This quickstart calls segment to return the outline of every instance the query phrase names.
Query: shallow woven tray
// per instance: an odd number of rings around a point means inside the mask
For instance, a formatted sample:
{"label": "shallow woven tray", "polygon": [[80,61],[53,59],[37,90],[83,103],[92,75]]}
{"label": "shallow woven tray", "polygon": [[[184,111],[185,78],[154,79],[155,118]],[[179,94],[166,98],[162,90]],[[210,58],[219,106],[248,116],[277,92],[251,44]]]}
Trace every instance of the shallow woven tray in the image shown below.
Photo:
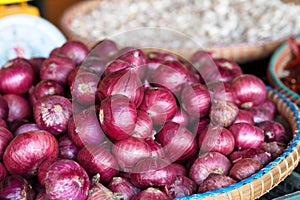
{"label": "shallow woven tray", "polygon": [[[260,59],[264,58],[272,54],[275,49],[285,40],[283,38],[282,40],[272,41],[262,41],[255,44],[239,44],[231,46],[221,47],[210,47],[206,50],[211,50],[215,52],[217,57],[227,58],[228,59],[233,60],[239,63],[243,63]],[[79,13],[84,13],[88,12],[93,8],[98,5],[101,0],[93,0],[91,1],[83,1],[73,5],[64,12],[61,21],[61,28],[63,32],[64,32],[68,39],[78,40],[84,43],[89,47],[92,48],[98,41],[91,40],[90,38],[86,38],[80,35],[73,30],[70,25],[74,17]],[[194,53],[197,49],[184,50],[184,52],[189,52],[190,54]],[[102,40],[103,39],[107,36],[103,36]]]}
{"label": "shallow woven tray", "polygon": [[[300,106],[300,98],[299,94],[298,94],[293,91],[288,87],[280,80],[286,73],[284,73],[284,69],[283,69],[287,63],[288,63],[292,56],[291,50],[288,43],[284,42],[279,48],[275,50],[274,54],[271,57],[269,65],[267,71],[267,78],[270,83],[271,86],[277,89],[283,93],[289,98]],[[297,43],[300,44],[300,37],[299,35],[296,39]]]}
{"label": "shallow woven tray", "polygon": [[296,104],[292,102],[281,93],[271,87],[267,87],[268,91],[268,97],[276,103],[277,109],[279,114],[288,120],[291,130],[293,134],[293,140],[291,140],[288,147],[283,154],[263,168],[258,172],[254,174],[250,177],[232,185],[228,187],[213,191],[208,192],[201,194],[195,194],[191,196],[176,198],[179,200],[192,200],[196,199],[215,200],[244,200],[257,199],[262,196],[275,187],[286,178],[286,177],[290,175],[297,166],[299,162],[300,148],[300,135],[299,131],[300,125],[299,109]]}

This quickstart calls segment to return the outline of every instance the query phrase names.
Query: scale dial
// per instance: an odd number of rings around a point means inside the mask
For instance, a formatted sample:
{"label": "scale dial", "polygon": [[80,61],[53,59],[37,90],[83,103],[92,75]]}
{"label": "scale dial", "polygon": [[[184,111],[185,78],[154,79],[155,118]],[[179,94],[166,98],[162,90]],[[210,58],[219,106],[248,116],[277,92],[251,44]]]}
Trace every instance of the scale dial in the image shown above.
{"label": "scale dial", "polygon": [[28,59],[34,57],[48,57],[50,52],[55,48],[60,46],[67,41],[66,40],[65,36],[51,23],[45,19],[37,16],[22,14],[18,14],[14,15],[10,15],[6,17],[0,19],[0,68],[9,60],[18,57],[22,57]]}

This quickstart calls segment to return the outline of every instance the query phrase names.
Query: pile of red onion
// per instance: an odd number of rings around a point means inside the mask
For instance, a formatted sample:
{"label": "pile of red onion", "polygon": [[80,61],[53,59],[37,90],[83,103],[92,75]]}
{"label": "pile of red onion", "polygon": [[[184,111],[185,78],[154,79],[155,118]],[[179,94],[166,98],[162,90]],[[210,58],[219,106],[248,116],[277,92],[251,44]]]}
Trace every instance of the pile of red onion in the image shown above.
{"label": "pile of red onion", "polygon": [[131,47],[120,48],[113,40],[102,40],[90,51],[83,43],[76,41],[69,41],[52,51],[47,58],[16,58],[8,61],[0,70],[0,199],[56,200],[69,199],[83,200],[116,199],[134,200],[143,199],[160,200],[192,195],[225,187],[251,176],[284,152],[288,143],[292,138],[284,125],[276,121],[276,104],[268,99],[266,87],[262,79],[250,74],[243,74],[239,65],[233,61],[213,57],[212,52],[198,51],[189,59],[153,49],[142,49]]}

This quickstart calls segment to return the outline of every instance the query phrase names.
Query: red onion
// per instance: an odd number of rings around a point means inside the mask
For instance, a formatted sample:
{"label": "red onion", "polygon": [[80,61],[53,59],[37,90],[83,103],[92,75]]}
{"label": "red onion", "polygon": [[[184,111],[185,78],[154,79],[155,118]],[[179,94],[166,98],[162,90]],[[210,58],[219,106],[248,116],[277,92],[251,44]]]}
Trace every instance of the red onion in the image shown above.
{"label": "red onion", "polygon": [[13,138],[13,134],[6,128],[4,127],[0,127],[0,160],[2,160],[2,157],[5,150],[8,145]]}
{"label": "red onion", "polygon": [[204,81],[202,77],[199,72],[191,62],[183,58],[181,59],[180,60],[180,61],[186,69],[188,74],[187,81],[188,84],[200,83],[204,83]]}
{"label": "red onion", "polygon": [[117,175],[119,167],[116,159],[110,152],[98,145],[86,145],[81,149],[80,149],[77,155],[77,162],[85,169],[88,174],[92,176],[98,174],[100,174],[100,182],[103,183],[108,183],[113,177]]}
{"label": "red onion", "polygon": [[235,102],[235,99],[232,88],[230,83],[226,82],[218,82],[214,84],[211,87],[213,99],[218,100],[226,101]]}
{"label": "red onion", "polygon": [[83,43],[79,41],[71,40],[69,40],[63,44],[60,48],[60,53],[67,56],[68,57],[77,65],[81,64],[87,56],[89,52],[89,50],[87,46]]}
{"label": "red onion", "polygon": [[187,168],[181,164],[177,163],[173,163],[169,165],[173,166],[171,167],[175,169],[177,176],[187,176]]}
{"label": "red onion", "polygon": [[135,195],[139,192],[140,192],[140,189],[136,187],[127,179],[122,177],[118,177],[116,176],[115,178],[114,176],[108,186],[108,187],[112,192],[117,193],[121,193],[122,195],[122,199],[125,200],[129,200]]}
{"label": "red onion", "polygon": [[2,95],[0,95],[0,118],[4,120],[6,120],[8,116],[8,110],[9,112],[8,104],[5,99],[4,99]]}
{"label": "red onion", "polygon": [[63,158],[54,157],[56,158],[51,158],[47,159],[41,163],[38,169],[37,176],[38,180],[40,185],[43,186],[45,185],[45,181],[46,175],[48,171],[48,169],[51,165],[57,161],[62,159]]}
{"label": "red onion", "polygon": [[200,49],[202,50],[198,50],[191,55],[189,59],[190,62],[197,68],[201,67],[201,66],[207,62],[211,62],[211,61],[216,55],[215,56],[215,52],[210,51],[207,51]]}
{"label": "red onion", "polygon": [[186,161],[190,159],[196,155],[198,151],[197,141],[195,137],[189,130],[184,127],[179,125],[179,124],[172,122],[169,122],[165,123],[162,129],[157,133],[156,138],[159,143],[164,147],[165,154],[167,159],[172,162],[176,161],[177,162],[182,162]]}
{"label": "red onion", "polygon": [[45,187],[46,193],[49,197],[49,199],[57,200],[64,199],[85,199],[87,198],[90,185],[90,181],[88,176],[84,169],[77,163],[75,161],[66,159],[62,159],[55,162],[49,167],[45,179]]}
{"label": "red onion", "polygon": [[183,176],[177,176],[174,182],[165,186],[164,189],[169,197],[173,198],[180,197],[188,196],[193,194],[196,193],[197,189],[197,184],[192,180],[187,177]]}
{"label": "red onion", "polygon": [[28,61],[28,60],[21,58],[16,58],[7,62],[0,70],[0,92],[3,93],[21,94],[25,94],[29,89],[33,83],[34,79],[34,73],[31,65]]}
{"label": "red onion", "polygon": [[60,51],[60,47],[57,47],[53,49],[52,50],[49,55],[49,57],[56,56],[64,56]]}
{"label": "red onion", "polygon": [[58,144],[56,139],[53,135],[46,131],[40,130],[32,131],[18,135],[10,142],[5,151],[3,155],[3,161],[9,173],[21,175],[29,178],[34,176],[37,174],[37,170],[39,166],[42,162],[48,158],[57,157],[58,155]]}
{"label": "red onion", "polygon": [[40,70],[40,76],[41,80],[52,80],[58,82],[59,84],[66,85],[67,83],[67,79],[69,74],[75,67],[75,65],[71,59],[67,57],[59,56],[54,56],[47,58],[44,62]]}
{"label": "red onion", "polygon": [[135,104],[131,102],[129,98],[123,95],[117,94],[118,95],[113,95],[106,98],[102,101],[100,107],[99,116],[100,124],[103,130],[111,139],[118,140],[124,139],[129,137],[133,133],[135,126],[137,118],[137,110]]}
{"label": "red onion", "polygon": [[99,83],[98,88],[98,94],[100,98],[100,99],[104,99],[109,96],[112,95],[117,94],[121,94],[128,97],[137,107],[140,105],[143,99],[144,89],[143,85],[140,79],[135,72],[131,67],[129,67],[116,72],[110,74],[103,78],[103,80]]}
{"label": "red onion", "polygon": [[207,115],[211,106],[211,100],[209,91],[206,86],[199,83],[198,84],[196,83],[197,84],[188,85],[184,87],[181,93],[181,104],[184,110],[190,115],[198,118],[203,117]]}
{"label": "red onion", "polygon": [[162,124],[171,119],[175,116],[177,108],[177,105],[176,100],[172,93],[167,89],[158,87],[153,87],[149,88],[146,88],[143,101],[142,102],[139,108],[142,110],[146,111],[148,115],[152,118],[153,124],[156,125]]}
{"label": "red onion", "polygon": [[265,85],[263,81],[259,78],[253,75],[249,74],[242,74],[237,77],[233,80],[231,84],[234,95],[236,99],[236,103],[239,107],[244,108],[250,108],[254,106],[256,106],[262,103],[266,100],[267,94],[267,90]]}
{"label": "red onion", "polygon": [[51,95],[53,96],[47,96],[37,101],[33,108],[34,118],[35,121],[40,128],[49,132],[55,135],[58,135],[63,133],[67,130],[68,122],[72,115],[72,105],[70,101],[70,100],[65,97],[56,95]]}
{"label": "red onion", "polygon": [[0,118],[0,127],[8,128],[7,124],[5,120]]}
{"label": "red onion", "polygon": [[34,83],[34,85],[40,81],[40,76],[39,78],[40,70],[40,69],[42,65],[46,58],[44,57],[33,57],[29,59],[27,59],[28,61],[31,65],[33,70],[34,78],[33,85]]}
{"label": "red onion", "polygon": [[214,126],[205,129],[199,134],[198,143],[201,152],[206,152],[213,151],[221,153],[225,155],[229,155],[234,149],[235,145],[235,139],[232,133],[227,129],[223,127],[218,126]]}
{"label": "red onion", "polygon": [[69,137],[68,135],[63,135],[63,136],[59,138],[58,142],[59,152],[59,157],[62,158],[75,160],[77,158],[77,154],[79,150],[78,148]]}
{"label": "red onion", "polygon": [[176,61],[179,59],[176,56],[170,53],[165,52],[153,51],[149,51],[151,52],[147,52],[147,77],[152,77],[152,75],[153,71],[157,69],[163,62],[170,61]]}
{"label": "red onion", "polygon": [[137,119],[135,128],[133,132],[132,136],[135,137],[143,139],[152,138],[153,136],[153,125],[151,117],[144,111],[142,110],[137,110]]}
{"label": "red onion", "polygon": [[21,126],[25,124],[31,123],[32,122],[28,119],[22,119],[20,120],[16,120],[10,123],[9,124],[8,129],[13,133]]}
{"label": "red onion", "polygon": [[260,128],[264,131],[265,139],[266,142],[272,142],[274,141],[282,143],[287,143],[292,139],[292,135],[288,132],[287,132],[282,124],[278,122],[272,120],[266,120],[268,121],[264,121],[257,123],[256,122],[256,126]]}
{"label": "red onion", "polygon": [[260,148],[265,151],[270,153],[272,157],[272,159],[274,159],[281,155],[282,154],[283,154],[287,146],[287,145],[282,143],[276,142],[264,142],[261,146]]}
{"label": "red onion", "polygon": [[97,115],[96,111],[91,109],[85,109],[74,115],[73,116],[69,121],[68,130],[68,134],[71,140],[74,142],[76,146],[81,147],[88,144],[99,144],[104,141],[105,136],[100,126]]}
{"label": "red onion", "polygon": [[77,67],[73,68],[71,72],[69,74],[67,80],[68,86],[71,87],[71,86],[75,80],[77,76],[78,75],[82,73],[93,73],[91,72],[84,68],[86,67],[82,66],[81,67]]}
{"label": "red onion", "polygon": [[230,177],[222,174],[211,173],[200,185],[198,191],[198,193],[203,193],[209,191],[215,190],[226,187],[232,185],[232,184],[237,182],[237,181]]}
{"label": "red onion", "polygon": [[31,117],[32,113],[32,109],[27,99],[22,96],[15,94],[7,94],[3,95],[3,97],[6,101],[8,106],[8,114],[7,121],[10,122],[21,120],[28,119]]}
{"label": "red onion", "polygon": [[192,133],[197,133],[198,136],[202,131],[208,127],[209,127],[210,123],[210,121],[209,117],[204,117],[206,118],[200,118],[192,128],[191,131],[192,129]]}
{"label": "red onion", "polygon": [[189,122],[189,117],[185,111],[181,108],[178,107],[176,112],[174,116],[170,121],[177,123],[183,126],[187,126]]}
{"label": "red onion", "polygon": [[239,150],[243,149],[256,148],[260,147],[260,146],[264,141],[264,137],[265,137],[262,129],[250,124],[246,123],[237,123],[230,126],[229,129],[232,133],[235,139],[235,147]]}
{"label": "red onion", "polygon": [[[222,58],[217,58],[213,59],[213,62],[217,67],[219,73],[217,73],[205,74],[206,80],[207,81],[208,81],[207,79],[211,80],[209,81],[214,81],[216,80],[224,82],[229,82],[231,81],[238,76],[243,74],[241,67],[236,63],[234,61]],[[202,73],[202,68],[201,71]]]}
{"label": "red onion", "polygon": [[131,170],[138,161],[145,157],[149,157],[151,153],[150,149],[147,143],[144,141],[140,139],[132,137],[130,137],[116,142],[114,146],[112,148],[112,152],[118,162],[118,163],[122,170],[126,171],[131,171]]}
{"label": "red onion", "polygon": [[153,71],[152,77],[151,79],[153,84],[159,87],[164,87],[170,90],[173,94],[178,95],[180,92],[183,86],[186,82],[188,77],[188,73],[185,67],[178,61],[164,61],[158,68]]}
{"label": "red onion", "polygon": [[28,181],[21,176],[17,175],[9,175],[11,176],[7,176],[4,180],[0,182],[0,199],[7,200],[15,200],[19,199],[34,200],[35,193],[32,187],[28,182]]}
{"label": "red onion", "polygon": [[241,109],[240,108],[237,116],[233,123],[248,123],[252,125],[254,125],[254,121],[253,116],[248,110]]}
{"label": "red onion", "polygon": [[158,189],[153,187],[150,187],[140,192],[133,197],[132,200],[143,200],[147,199],[156,200],[168,200],[169,198],[167,194]]}
{"label": "red onion", "polygon": [[277,108],[276,107],[275,103],[271,100],[270,99],[266,99],[263,103],[253,107],[249,109],[246,109],[253,115],[253,119],[255,123],[257,123],[268,120],[274,120],[276,113]]}
{"label": "red onion", "polygon": [[116,42],[110,39],[105,39],[100,41],[96,44],[92,48],[90,52],[90,55],[102,58],[107,58],[112,56],[118,51],[118,47]]}
{"label": "red onion", "polygon": [[79,103],[84,105],[88,105],[95,104],[97,87],[99,81],[99,77],[95,74],[88,72],[84,72],[86,73],[79,73],[75,78],[70,87],[70,91],[72,96],[73,101],[75,101]]}
{"label": "red onion", "polygon": [[18,127],[14,133],[13,133],[15,136],[21,134],[31,131],[37,130],[41,130],[40,129],[36,123],[26,123]]}
{"label": "red onion", "polygon": [[272,157],[270,153],[263,150],[259,148],[254,148],[256,149],[251,148],[249,149],[242,150],[240,151],[236,151],[232,153],[229,157],[229,159],[233,162],[231,163],[235,163],[240,160],[244,158],[252,158],[257,160],[261,162],[263,166],[264,166],[269,163],[272,159]]}
{"label": "red onion", "polygon": [[[100,77],[103,72],[105,68],[105,67],[109,61],[108,59],[97,57],[89,55],[83,63],[78,68],[80,69],[79,72],[90,72],[95,74],[99,76]],[[68,79],[69,79],[69,84],[71,80],[73,78],[69,76],[72,76],[70,72]]]}
{"label": "red onion", "polygon": [[102,76],[105,77],[114,72],[125,69],[126,68],[130,67],[130,66],[127,61],[122,60],[119,59],[115,60],[111,61],[113,62],[108,63],[103,72]]}
{"label": "red onion", "polygon": [[230,177],[231,177],[237,180],[242,180],[249,177],[261,169],[263,166],[261,162],[255,159],[251,158],[244,158],[238,161],[234,164],[233,165],[229,173]]}
{"label": "red onion", "polygon": [[137,162],[133,169],[134,172],[130,174],[131,181],[134,185],[141,188],[152,187],[159,187],[164,186],[168,184],[171,184],[175,181],[176,177],[176,172],[174,168],[172,168],[169,162],[163,159],[152,157],[148,157],[150,158],[144,158]]}
{"label": "red onion", "polygon": [[147,144],[150,150],[150,156],[152,157],[165,158],[165,154],[164,149],[161,144],[156,141],[153,139],[146,139],[145,141]]}
{"label": "red onion", "polygon": [[189,175],[190,178],[195,181],[198,185],[202,183],[208,176],[210,173],[214,173],[227,175],[232,166],[231,162],[230,161],[227,157],[220,153],[216,152],[209,152],[199,155],[198,157],[194,162],[190,168]]}
{"label": "red onion", "polygon": [[34,105],[36,102],[38,100],[45,96],[55,95],[59,95],[63,96],[65,93],[63,86],[61,85],[55,81],[49,80],[43,80],[39,82],[38,81],[37,85],[30,90],[30,99],[31,105]]}
{"label": "red onion", "polygon": [[232,103],[234,102],[218,100],[214,100],[211,107],[209,114],[210,119],[212,123],[212,124],[220,126],[227,127],[231,125],[235,120],[238,114],[239,110],[239,109],[236,104]]}
{"label": "red onion", "polygon": [[0,162],[0,182],[6,178],[8,174],[8,173],[4,165]]}

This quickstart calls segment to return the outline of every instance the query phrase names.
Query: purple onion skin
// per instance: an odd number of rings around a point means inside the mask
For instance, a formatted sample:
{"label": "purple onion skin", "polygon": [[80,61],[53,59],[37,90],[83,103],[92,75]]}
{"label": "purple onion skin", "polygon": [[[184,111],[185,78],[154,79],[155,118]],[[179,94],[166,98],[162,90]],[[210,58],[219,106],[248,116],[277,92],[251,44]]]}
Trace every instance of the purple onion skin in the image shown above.
{"label": "purple onion skin", "polygon": [[71,40],[70,40],[66,42],[60,47],[60,53],[68,57],[77,65],[81,64],[85,59],[87,56],[89,52],[89,50],[87,46],[83,43],[79,41]]}
{"label": "purple onion skin", "polygon": [[57,161],[50,166],[46,174],[45,181],[45,188],[46,194],[50,197],[48,198],[54,200],[69,199],[73,199],[84,200],[87,198],[90,185],[90,181],[88,176],[85,170],[75,161],[66,159],[62,159]]}
{"label": "purple onion skin", "polygon": [[59,152],[59,157],[62,158],[75,160],[77,158],[77,154],[79,150],[79,149],[73,142],[69,137],[68,135],[63,135],[63,136],[59,138],[58,142]]}
{"label": "purple onion skin", "polygon": [[187,168],[181,164],[177,163],[173,163],[171,164],[172,168],[174,168],[177,174],[177,176],[186,176],[188,175],[187,170]]}
{"label": "purple onion skin", "polygon": [[116,42],[112,40],[108,39],[104,39],[99,42],[93,47],[92,48],[90,52],[90,55],[102,58],[107,58],[113,56],[118,50],[118,46]]}
{"label": "purple onion skin", "polygon": [[260,148],[265,151],[271,154],[272,158],[273,159],[277,158],[279,156],[284,153],[285,150],[287,146],[286,144],[277,142],[264,142],[261,146]]}
{"label": "purple onion skin", "polygon": [[[122,199],[115,195],[112,191],[102,184],[97,182],[91,185],[88,196],[86,200],[113,200]],[[122,198],[122,195],[121,196]]]}
{"label": "purple onion skin", "polygon": [[196,193],[198,185],[197,187],[197,185],[194,181],[189,178],[185,176],[177,176],[174,182],[165,186],[164,189],[168,195],[169,196],[172,198],[188,196],[193,194]]}
{"label": "purple onion skin", "polygon": [[229,176],[236,180],[242,180],[249,177],[261,169],[263,166],[261,162],[255,159],[251,158],[245,158],[238,161],[234,164],[233,165],[231,169],[230,168]]}
{"label": "purple onion skin", "polygon": [[265,138],[265,142],[274,142],[274,141],[282,143],[288,143],[292,138],[291,134],[285,130],[284,126],[280,123],[275,121],[266,120],[268,121],[263,121],[255,124],[264,131]]}
{"label": "purple onion skin", "polygon": [[17,128],[14,133],[15,136],[21,134],[31,131],[37,130],[41,130],[40,129],[36,123],[26,123],[22,125]]}
{"label": "purple onion skin", "polygon": [[140,189],[134,186],[128,179],[121,177],[115,176],[117,177],[113,177],[113,178],[109,184],[108,187],[113,193],[121,193],[124,200],[129,200],[135,195],[139,192],[140,192]]}
{"label": "purple onion skin", "polygon": [[0,127],[0,159],[1,161],[4,153],[4,152],[12,139],[13,139],[13,134],[9,131],[10,130],[4,127]]}
{"label": "purple onion skin", "polygon": [[210,110],[209,114],[212,124],[224,127],[228,127],[229,126],[233,123],[237,116],[239,111],[239,109],[236,104],[232,102],[226,101],[214,100]]}
{"label": "purple onion skin", "polygon": [[133,132],[132,136],[135,137],[143,139],[152,138],[153,136],[153,123],[151,118],[145,111],[141,110],[137,110],[137,119],[135,128]]}
{"label": "purple onion skin", "polygon": [[229,157],[229,159],[233,162],[231,163],[235,163],[240,160],[244,158],[252,158],[257,160],[261,162],[263,166],[264,166],[269,163],[272,159],[271,153],[270,153],[259,148],[254,148],[256,149],[251,148],[250,149],[246,149],[241,151],[236,151],[232,153]]}
{"label": "purple onion skin", "polygon": [[132,200],[144,200],[148,199],[155,200],[168,200],[170,198],[167,194],[162,191],[158,189],[153,187],[150,187],[140,192],[133,197]]}
{"label": "purple onion skin", "polygon": [[248,111],[243,109],[239,109],[238,115],[237,116],[233,123],[248,123],[252,125],[254,125],[254,121],[253,116],[251,113],[251,112]]}
{"label": "purple onion skin", "polygon": [[211,173],[199,186],[198,193],[203,193],[209,191],[215,190],[226,187],[232,185],[232,184],[237,182],[236,180],[226,175],[220,174]]}
{"label": "purple onion skin", "polygon": [[0,182],[8,176],[8,173],[5,167],[1,161],[0,163]]}
{"label": "purple onion skin", "polygon": [[4,120],[6,120],[8,116],[8,112],[9,110],[8,105],[6,101],[3,97],[4,96],[0,95],[0,118]]}
{"label": "purple onion skin", "polygon": [[58,156],[58,144],[56,139],[53,135],[46,131],[40,130],[32,131],[16,136],[9,144],[5,150],[3,157],[3,161],[7,169],[10,174],[17,174],[22,176],[26,178],[30,178],[37,175],[37,170],[41,163],[45,160],[49,158],[54,158]]}
{"label": "purple onion skin", "polygon": [[34,200],[35,193],[31,186],[26,179],[21,176],[17,175],[9,175],[11,176],[7,176],[4,180],[0,182],[0,199],[7,200],[15,200],[19,199],[29,200]]}
{"label": "purple onion skin", "polygon": [[253,116],[254,123],[257,123],[268,120],[273,120],[275,119],[276,111],[277,109],[275,104],[272,100],[268,99],[266,99],[263,103],[257,106],[255,106],[249,109],[247,109]]}

